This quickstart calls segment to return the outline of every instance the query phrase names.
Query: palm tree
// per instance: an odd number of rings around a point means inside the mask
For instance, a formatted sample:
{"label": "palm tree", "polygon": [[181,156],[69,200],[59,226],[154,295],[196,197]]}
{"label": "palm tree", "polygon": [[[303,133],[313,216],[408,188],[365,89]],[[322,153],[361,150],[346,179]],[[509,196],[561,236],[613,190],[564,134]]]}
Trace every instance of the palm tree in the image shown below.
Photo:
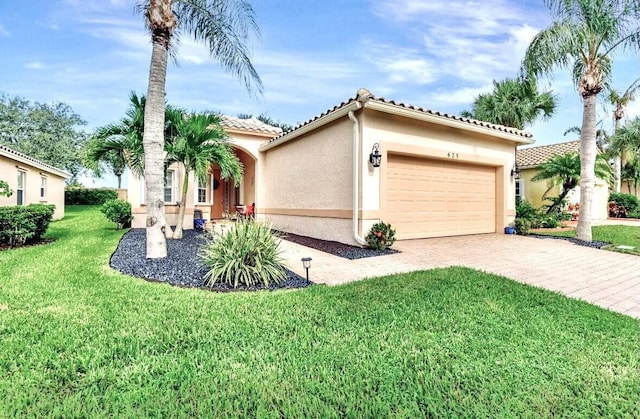
{"label": "palm tree", "polygon": [[[549,187],[543,195],[544,199],[554,186],[561,185],[561,191],[557,198],[551,199],[552,205],[547,209],[547,214],[553,213],[571,191],[577,187],[579,183],[581,171],[581,160],[578,153],[567,153],[565,154],[556,155],[541,165],[540,170],[532,179],[534,181],[549,180]],[[606,159],[603,154],[598,154],[594,168],[596,177],[605,180],[609,180],[611,176],[611,169]]]}
{"label": "palm tree", "polygon": [[144,112],[146,100],[144,96],[139,96],[133,91],[129,94],[130,106],[127,110],[125,116],[117,123],[110,124],[97,129],[86,146],[84,159],[85,165],[99,175],[101,162],[107,163],[118,178],[118,185],[121,186],[121,176],[125,166],[134,173],[141,176],[144,170],[144,151],[142,145],[142,138],[144,123]]}
{"label": "palm tree", "polygon": [[556,68],[570,68],[578,91],[583,99],[583,114],[580,149],[581,169],[580,183],[581,191],[580,212],[576,235],[578,239],[591,242],[592,238],[591,225],[592,200],[595,180],[596,140],[596,104],[597,96],[602,90],[611,74],[613,53],[623,48],[640,49],[640,7],[637,0],[545,0],[553,16],[553,22],[534,37],[526,52],[523,63],[524,74],[535,76],[552,73]]}
{"label": "palm tree", "polygon": [[628,175],[634,173],[634,163],[640,162],[640,117],[636,117],[634,120],[617,129],[615,134],[611,139],[609,150],[610,153],[620,157],[621,165],[621,174],[619,178],[622,181],[622,169],[626,170],[625,180],[635,182],[632,176],[630,179]]}
{"label": "palm tree", "polygon": [[540,117],[547,120],[553,113],[556,106],[555,96],[550,92],[539,93],[535,79],[512,79],[508,78],[502,81],[493,81],[494,88],[492,92],[480,95],[474,100],[471,111],[462,111],[462,116],[497,124],[522,129]]}
{"label": "palm tree", "polygon": [[220,168],[222,179],[233,178],[235,185],[239,186],[243,176],[243,167],[228,141],[227,136],[220,123],[220,118],[216,115],[194,115],[189,117],[179,119],[177,123],[173,128],[175,136],[166,142],[165,147],[167,154],[167,165],[177,162],[183,165],[185,172],[183,180],[181,201],[176,228],[173,234],[174,239],[182,239],[184,215],[188,193],[189,173],[193,171],[197,179],[204,182],[209,174],[212,163],[217,163]]}
{"label": "palm tree", "polygon": [[634,189],[633,193],[637,195],[638,185],[640,182],[640,157],[636,156],[633,160],[627,162],[623,167],[621,171],[621,179],[627,181],[628,193],[632,194],[632,185]]}
{"label": "palm tree", "polygon": [[145,155],[146,206],[147,210],[146,219],[146,258],[165,258],[167,253],[164,231],[165,227],[163,188],[163,155],[164,145],[163,130],[167,61],[172,42],[183,31],[206,44],[212,57],[220,62],[225,69],[242,78],[249,91],[254,84],[261,92],[261,81],[250,59],[248,50],[245,44],[250,33],[259,33],[252,6],[245,0],[146,0],[138,2],[137,9],[145,14],[146,24],[151,34],[152,44],[147,100],[149,105],[145,109],[145,119],[143,140]]}
{"label": "palm tree", "polygon": [[[635,100],[636,94],[640,89],[640,78],[638,78],[622,93],[611,88],[608,89],[608,100],[615,107],[613,112],[614,126],[614,136],[620,126],[620,122],[624,117],[625,108],[631,101]],[[615,180],[615,191],[619,193],[621,184],[621,169],[623,165],[621,155],[616,153],[614,162]]]}

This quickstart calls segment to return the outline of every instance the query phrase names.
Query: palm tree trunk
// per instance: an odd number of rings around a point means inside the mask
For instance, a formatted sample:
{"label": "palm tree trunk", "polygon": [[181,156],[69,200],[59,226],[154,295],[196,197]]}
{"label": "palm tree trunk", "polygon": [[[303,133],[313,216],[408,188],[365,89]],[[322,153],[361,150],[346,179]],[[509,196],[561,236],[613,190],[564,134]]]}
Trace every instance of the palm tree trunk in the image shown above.
{"label": "palm tree trunk", "polygon": [[173,233],[173,239],[181,239],[183,236],[183,228],[185,209],[186,209],[187,193],[189,177],[189,173],[185,168],[185,173],[182,187],[181,204],[179,208],[178,219],[176,225],[175,231]]}
{"label": "palm tree trunk", "polygon": [[119,174],[121,175],[117,175],[118,189],[121,189],[121,176],[123,175]]}
{"label": "palm tree trunk", "polygon": [[581,131],[580,152],[581,171],[580,178],[580,205],[579,218],[576,233],[576,238],[588,242],[592,241],[591,221],[592,215],[592,202],[595,183],[596,136],[596,102],[597,94],[592,94],[583,95],[583,118]]}
{"label": "palm tree trunk", "polygon": [[152,259],[167,257],[167,251],[165,233],[166,226],[164,200],[164,130],[165,108],[165,84],[167,65],[168,43],[164,43],[161,37],[154,34],[153,38],[148,90],[145,107],[143,143],[144,149],[146,198],[146,257]]}
{"label": "palm tree trunk", "polygon": [[[615,192],[620,194],[621,184],[621,176],[622,160],[619,152],[614,158],[614,164]],[[617,112],[614,112],[614,135],[618,131],[620,123],[621,118],[618,118]]]}

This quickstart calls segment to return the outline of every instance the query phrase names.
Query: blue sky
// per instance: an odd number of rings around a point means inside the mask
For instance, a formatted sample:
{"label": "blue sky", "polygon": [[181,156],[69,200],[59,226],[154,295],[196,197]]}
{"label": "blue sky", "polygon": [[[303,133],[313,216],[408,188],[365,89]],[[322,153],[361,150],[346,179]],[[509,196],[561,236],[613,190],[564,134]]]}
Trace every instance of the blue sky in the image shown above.
{"label": "blue sky", "polygon": [[[535,34],[549,24],[549,14],[542,1],[504,0],[324,0],[254,0],[253,5],[261,31],[261,38],[250,41],[254,63],[264,83],[263,95],[256,97],[247,92],[242,82],[227,73],[209,57],[207,51],[186,36],[181,38],[178,53],[179,66],[169,65],[167,79],[167,98],[169,103],[194,111],[215,110],[229,115],[266,113],[274,119],[290,123],[302,122],[355,95],[358,87],[366,87],[377,96],[454,114],[469,108],[474,97],[491,89],[492,80],[515,76],[527,45]],[[134,12],[134,0],[37,0],[33,1],[1,1],[0,6],[0,44],[3,60],[0,76],[0,91],[40,102],[62,101],[68,104],[88,122],[88,129],[120,120],[127,108],[129,91],[146,94],[151,45],[142,17]],[[557,93],[560,104],[553,119],[528,127],[539,145],[572,140],[572,136],[562,136],[565,129],[581,124],[581,103],[567,71],[558,72],[552,80],[542,83]],[[618,54],[614,68],[613,86],[624,90],[640,73],[640,59],[635,53]],[[605,128],[611,127],[610,112],[600,106],[599,115],[605,119]],[[640,115],[640,100],[627,109],[627,115]]]}

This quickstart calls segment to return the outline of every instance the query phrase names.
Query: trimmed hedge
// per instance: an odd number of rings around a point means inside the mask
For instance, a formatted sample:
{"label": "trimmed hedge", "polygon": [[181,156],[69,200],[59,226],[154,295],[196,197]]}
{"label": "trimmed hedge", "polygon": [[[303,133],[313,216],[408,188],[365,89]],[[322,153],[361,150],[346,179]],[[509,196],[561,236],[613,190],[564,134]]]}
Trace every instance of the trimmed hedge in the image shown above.
{"label": "trimmed hedge", "polygon": [[67,188],[65,191],[65,205],[101,205],[108,201],[113,200],[118,198],[118,194],[115,189],[101,188],[96,188],[92,189],[86,188]]}
{"label": "trimmed hedge", "polygon": [[55,209],[55,205],[39,204],[33,204],[26,206],[18,206],[0,207],[0,244],[13,247],[18,246],[41,239],[46,232],[53,216]]}

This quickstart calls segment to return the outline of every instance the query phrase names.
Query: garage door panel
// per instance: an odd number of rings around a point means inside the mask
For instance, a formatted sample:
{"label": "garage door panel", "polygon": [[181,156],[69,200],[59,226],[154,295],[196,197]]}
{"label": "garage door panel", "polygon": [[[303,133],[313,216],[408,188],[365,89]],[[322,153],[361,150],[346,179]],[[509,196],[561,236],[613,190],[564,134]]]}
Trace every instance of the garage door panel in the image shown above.
{"label": "garage door panel", "polygon": [[462,164],[454,162],[425,159],[389,154],[387,177],[387,211],[389,219],[396,229],[398,239],[447,236],[495,232],[495,204],[496,170],[492,167]]}

